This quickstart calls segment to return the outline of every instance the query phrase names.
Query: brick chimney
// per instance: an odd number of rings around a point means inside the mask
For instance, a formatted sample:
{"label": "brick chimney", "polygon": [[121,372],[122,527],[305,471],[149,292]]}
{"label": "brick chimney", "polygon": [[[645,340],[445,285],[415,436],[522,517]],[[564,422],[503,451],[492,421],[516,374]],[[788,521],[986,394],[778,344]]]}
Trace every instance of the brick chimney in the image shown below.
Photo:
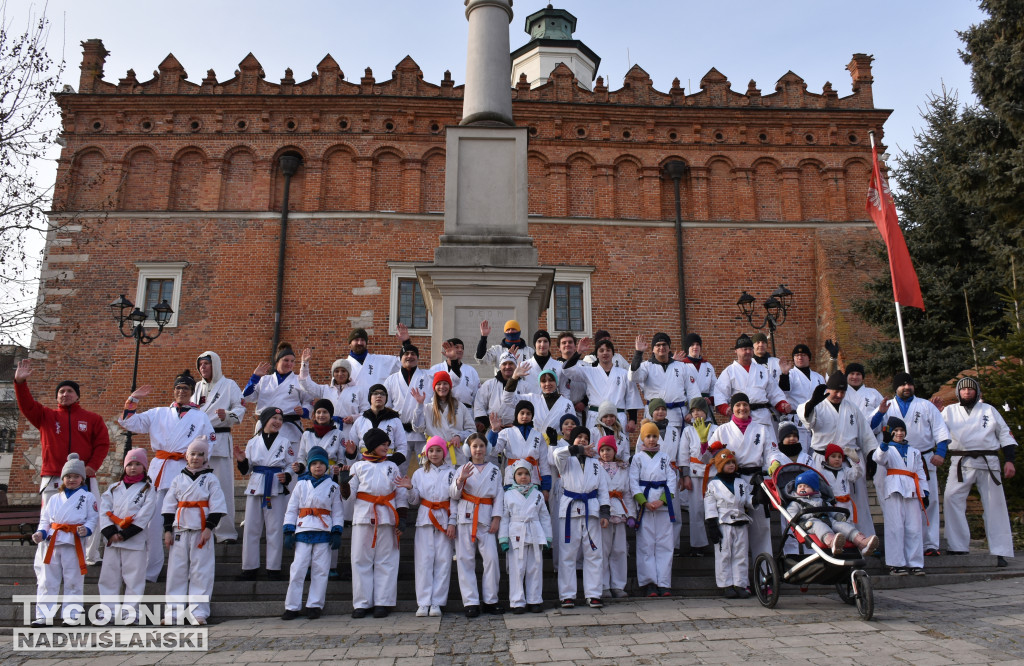
{"label": "brick chimney", "polygon": [[852,59],[847,66],[847,70],[851,73],[853,93],[862,99],[868,107],[873,107],[873,102],[872,87],[873,79],[871,71],[871,63],[874,59],[873,56],[864,54],[853,54]]}
{"label": "brick chimney", "polygon": [[109,53],[104,46],[102,40],[94,38],[82,42],[83,54],[80,82],[78,92],[84,94],[95,92],[95,82],[103,79],[105,60]]}

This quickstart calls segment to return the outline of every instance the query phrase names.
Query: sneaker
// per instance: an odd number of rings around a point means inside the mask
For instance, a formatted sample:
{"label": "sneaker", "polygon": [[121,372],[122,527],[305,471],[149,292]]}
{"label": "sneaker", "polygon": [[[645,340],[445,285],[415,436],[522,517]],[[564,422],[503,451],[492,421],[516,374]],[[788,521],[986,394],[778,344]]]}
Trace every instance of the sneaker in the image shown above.
{"label": "sneaker", "polygon": [[268,580],[276,581],[285,580],[280,569],[274,570],[268,569],[266,570]]}
{"label": "sneaker", "polygon": [[625,598],[629,595],[622,589],[615,588],[611,590],[611,594],[612,598]]}
{"label": "sneaker", "polygon": [[846,541],[845,535],[838,533],[834,533],[831,545],[831,551],[834,556],[837,556],[841,554],[845,545]]}
{"label": "sneaker", "polygon": [[737,586],[734,588],[736,593],[736,597],[740,599],[746,599],[750,597],[751,593],[747,589],[742,587]]}
{"label": "sneaker", "polygon": [[300,615],[299,611],[286,609],[282,614],[281,619],[287,621],[293,620],[299,617]]}
{"label": "sneaker", "polygon": [[315,620],[320,618],[322,614],[322,608],[316,607],[306,607],[306,613],[308,620]]}
{"label": "sneaker", "polygon": [[427,617],[429,613],[429,606],[419,606],[416,612],[416,617]]}
{"label": "sneaker", "polygon": [[1008,563],[1005,557],[1003,556],[997,556],[997,567],[1008,567]]}
{"label": "sneaker", "polygon": [[602,608],[604,605],[600,598],[590,598],[588,604],[590,608]]}
{"label": "sneaker", "polygon": [[480,607],[477,605],[470,605],[465,607],[464,611],[467,618],[474,618],[479,617],[480,613]]}
{"label": "sneaker", "polygon": [[658,591],[656,585],[652,584],[648,584],[645,588],[645,596],[651,598],[658,597]]}
{"label": "sneaker", "polygon": [[575,601],[572,599],[564,599],[561,603],[561,608],[566,609],[571,609],[575,607]]}
{"label": "sneaker", "polygon": [[442,612],[440,607],[436,605],[432,605],[429,609],[428,615],[431,617],[442,617]]}
{"label": "sneaker", "polygon": [[923,576],[927,574],[924,569],[920,567],[909,567],[909,574],[916,576]]}
{"label": "sneaker", "polygon": [[730,586],[723,588],[723,596],[728,599],[734,599],[738,598],[737,587]]}
{"label": "sneaker", "polygon": [[329,577],[328,575],[329,580],[340,580],[340,574],[338,570],[336,569],[331,569],[329,572]]}
{"label": "sneaker", "polygon": [[520,607],[513,607],[511,610],[512,614],[518,615],[525,614],[526,612],[526,608],[522,606],[518,606]]}
{"label": "sneaker", "polygon": [[930,556],[928,557],[938,556],[942,555],[941,551],[936,548],[929,548],[924,551],[924,556]]}
{"label": "sneaker", "polygon": [[381,606],[375,606],[373,609],[373,617],[379,619],[385,618],[389,615],[390,611],[389,607]]}
{"label": "sneaker", "polygon": [[879,539],[877,535],[868,538],[864,546],[860,551],[863,557],[867,557],[869,554],[874,552],[877,548],[879,543]]}
{"label": "sneaker", "polygon": [[659,587],[658,592],[661,597],[671,597],[672,593],[670,589],[669,588],[665,588]]}
{"label": "sneaker", "polygon": [[350,616],[354,619],[358,619],[365,618],[369,609],[363,608],[354,608]]}
{"label": "sneaker", "polygon": [[905,576],[909,573],[907,568],[903,567],[890,567],[889,571],[889,575],[894,576]]}

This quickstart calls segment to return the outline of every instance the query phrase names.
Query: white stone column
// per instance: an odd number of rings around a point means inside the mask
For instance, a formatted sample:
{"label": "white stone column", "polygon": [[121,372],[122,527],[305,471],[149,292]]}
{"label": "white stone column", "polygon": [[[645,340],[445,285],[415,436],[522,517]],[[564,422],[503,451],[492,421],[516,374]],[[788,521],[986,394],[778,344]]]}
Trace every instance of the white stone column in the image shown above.
{"label": "white stone column", "polygon": [[511,72],[510,49],[508,27],[513,16],[511,0],[465,0],[466,16],[469,24],[467,60],[462,125],[484,122],[496,122],[513,126],[510,81]]}

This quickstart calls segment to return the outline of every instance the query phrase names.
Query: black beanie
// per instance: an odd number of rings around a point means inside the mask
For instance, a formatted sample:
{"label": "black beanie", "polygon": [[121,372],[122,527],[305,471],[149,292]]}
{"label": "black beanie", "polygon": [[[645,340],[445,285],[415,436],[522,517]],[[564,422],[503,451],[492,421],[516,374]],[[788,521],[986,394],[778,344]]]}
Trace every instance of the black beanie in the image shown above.
{"label": "black beanie", "polygon": [[582,434],[587,435],[588,439],[588,444],[591,433],[589,429],[582,426],[578,426],[573,429],[568,440],[570,445],[576,445],[575,442],[578,436]]}
{"label": "black beanie", "polygon": [[787,436],[791,435],[795,435],[799,436],[799,431],[797,426],[791,422],[784,422],[779,425],[778,436],[779,445],[781,446]]}
{"label": "black beanie", "polygon": [[611,336],[609,332],[605,330],[598,330],[594,335],[593,340],[594,338],[595,343],[601,340],[606,338],[610,338]]}
{"label": "black beanie", "polygon": [[743,402],[750,403],[749,397],[745,393],[741,392],[736,392],[730,399],[729,404],[732,408],[737,402]]}
{"label": "black beanie", "polygon": [[894,391],[904,384],[914,385],[914,381],[911,375],[906,372],[899,372],[894,376],[892,386]]}
{"label": "black beanie", "polygon": [[80,388],[78,383],[74,381],[70,380],[64,380],[57,385],[55,389],[55,397],[59,390],[63,387],[67,386],[71,387],[80,398]]}
{"label": "black beanie", "polygon": [[538,339],[542,338],[547,339],[550,344],[551,338],[548,331],[542,329],[536,331],[532,337],[532,341],[535,345]]}
{"label": "black beanie", "polygon": [[418,358],[420,354],[418,347],[406,341],[403,344],[400,350],[400,356],[403,356],[408,353],[414,353]]}
{"label": "black beanie", "polygon": [[196,383],[194,378],[191,374],[190,370],[187,369],[175,377],[173,387],[176,387],[183,384],[189,386],[193,391]]}
{"label": "black beanie", "polygon": [[376,391],[380,390],[384,391],[385,395],[387,396],[389,395],[386,387],[382,384],[378,383],[371,386],[368,391],[367,398],[369,402],[370,396]]}
{"label": "black beanie", "polygon": [[753,348],[753,342],[749,336],[745,334],[741,334],[737,339],[735,344],[734,349],[749,348]]}
{"label": "black beanie", "polygon": [[536,414],[534,406],[532,402],[528,400],[523,399],[518,401],[515,407],[514,414],[514,418],[518,416],[519,412],[524,409],[528,410],[532,415]]}
{"label": "black beanie", "polygon": [[351,342],[356,339],[360,338],[368,341],[368,336],[366,330],[362,328],[354,328],[350,333],[348,337],[348,342]]}
{"label": "black beanie", "polygon": [[702,348],[703,344],[702,339],[700,335],[695,333],[690,333],[685,336],[684,341],[684,351],[688,351],[690,347],[694,344],[699,344]]}
{"label": "black beanie", "polygon": [[322,398],[314,402],[313,407],[313,411],[314,415],[318,409],[322,408],[328,411],[333,418],[334,412],[334,406],[332,401],[328,399]]}
{"label": "black beanie", "polygon": [[838,372],[836,372],[829,376],[826,385],[826,389],[833,390],[846,391],[848,388],[848,384],[845,375]]}
{"label": "black beanie", "polygon": [[801,343],[796,345],[793,349],[792,353],[793,357],[799,353],[807,354],[810,358],[812,355],[810,349],[806,344]]}
{"label": "black beanie", "polygon": [[283,412],[280,408],[274,407],[268,407],[259,413],[258,419],[261,425],[261,429],[265,427],[271,418],[276,415],[284,416]]}
{"label": "black beanie", "polygon": [[901,419],[897,417],[890,417],[887,422],[886,427],[891,432],[897,428],[903,429],[904,431],[908,431],[905,422]]}
{"label": "black beanie", "polygon": [[390,439],[385,431],[378,428],[372,428],[363,435],[363,443],[367,451],[371,453],[379,446],[390,443]]}
{"label": "black beanie", "polygon": [[664,343],[670,347],[671,347],[671,340],[668,334],[663,332],[659,332],[654,334],[652,341],[652,347],[660,343]]}
{"label": "black beanie", "polygon": [[866,374],[864,366],[862,364],[854,362],[854,363],[848,363],[845,369],[845,373],[847,376],[851,373],[856,372],[862,375]]}

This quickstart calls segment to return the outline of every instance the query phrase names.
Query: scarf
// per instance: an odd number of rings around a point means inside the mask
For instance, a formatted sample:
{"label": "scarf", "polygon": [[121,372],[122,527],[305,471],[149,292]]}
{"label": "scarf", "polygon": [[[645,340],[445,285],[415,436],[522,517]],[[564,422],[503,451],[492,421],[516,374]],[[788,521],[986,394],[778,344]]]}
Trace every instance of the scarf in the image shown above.
{"label": "scarf", "polygon": [[362,459],[368,462],[375,463],[379,463],[387,460],[387,455],[377,455],[366,452],[362,454]]}
{"label": "scarf", "polygon": [[528,496],[535,486],[532,483],[523,485],[519,484],[513,483],[511,488],[521,493],[524,497]]}
{"label": "scarf", "polygon": [[724,483],[730,492],[735,492],[734,487],[734,483],[736,476],[736,472],[730,473],[719,472],[715,477]]}
{"label": "scarf", "polygon": [[350,352],[349,357],[357,361],[361,366],[364,362],[369,352],[364,350],[365,351],[357,353],[355,352]]}
{"label": "scarf", "polygon": [[314,423],[312,429],[318,438],[321,438],[336,427],[333,422],[330,422],[326,424],[322,424]]}
{"label": "scarf", "polygon": [[751,424],[752,420],[749,416],[746,420],[741,420],[734,416],[731,419],[734,424],[740,429],[741,433],[745,434],[747,427]]}
{"label": "scarf", "polygon": [[146,476],[145,471],[135,476],[128,476],[126,475],[123,479],[126,488],[135,483],[142,481]]}

